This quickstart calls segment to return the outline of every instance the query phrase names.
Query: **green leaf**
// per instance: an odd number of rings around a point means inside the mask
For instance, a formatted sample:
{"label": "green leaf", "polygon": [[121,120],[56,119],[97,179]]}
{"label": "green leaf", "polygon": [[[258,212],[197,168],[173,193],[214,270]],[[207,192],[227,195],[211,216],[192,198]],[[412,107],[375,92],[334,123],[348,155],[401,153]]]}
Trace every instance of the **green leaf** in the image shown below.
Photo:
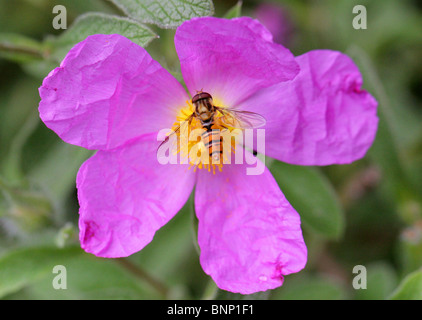
{"label": "green leaf", "polygon": [[75,44],[83,40],[90,35],[97,34],[119,34],[126,37],[141,46],[144,47],[150,43],[153,39],[159,38],[151,29],[136,21],[123,17],[98,13],[87,13],[78,17],[69,28],[62,34],[59,37],[47,40],[53,48],[52,56],[60,61]]}
{"label": "green leaf", "polygon": [[285,283],[281,288],[274,290],[271,296],[271,300],[342,300],[346,298],[346,294],[344,288],[334,280],[327,277],[317,276],[301,276],[294,279],[286,278]]}
{"label": "green leaf", "polygon": [[52,274],[39,280],[25,290],[29,294],[37,299],[52,300],[62,299],[95,300],[118,300],[116,299],[133,300],[159,299],[163,298],[145,282],[140,279],[120,266],[115,259],[110,259],[98,258],[90,254],[82,253],[80,257],[72,259],[64,264],[67,271],[67,290],[57,290],[52,287],[52,281],[55,275]]}
{"label": "green leaf", "polygon": [[194,17],[209,16],[214,13],[214,7],[211,0],[128,0],[109,0],[112,2],[124,12],[125,14],[134,19],[142,22],[155,24],[162,28],[175,28],[184,22]]}
{"label": "green leaf", "polygon": [[300,215],[304,226],[319,234],[329,238],[338,238],[342,235],[344,227],[344,215],[336,194],[330,182],[318,171],[311,167],[289,165],[276,160],[269,168],[287,199]]}
{"label": "green leaf", "polygon": [[13,186],[9,184],[0,177],[0,190],[3,194],[8,204],[5,208],[5,213],[14,220],[18,222],[21,227],[28,232],[47,225],[51,223],[52,206],[50,202],[40,190],[35,190],[31,188]]}
{"label": "green leaf", "polygon": [[[62,249],[51,247],[42,247],[18,249],[10,252],[0,257],[0,297],[12,294],[23,288],[30,299],[150,299],[156,299],[160,297],[144,283],[122,268],[112,259],[101,259],[82,251],[78,245]],[[57,264],[66,267],[66,278],[67,286],[66,290],[60,290],[54,289],[52,282],[55,276],[53,269]]]}
{"label": "green leaf", "polygon": [[399,286],[393,293],[390,297],[390,299],[395,300],[422,300],[422,270],[419,270],[408,275],[404,279]]}
{"label": "green leaf", "polygon": [[224,18],[229,19],[230,19],[242,16],[241,15],[241,13],[242,5],[243,1],[239,0],[241,1],[238,1],[236,5],[235,5],[228,11],[227,12],[224,16]]}
{"label": "green leaf", "polygon": [[81,249],[73,247],[71,248],[62,249],[52,248],[27,248],[11,251],[0,257],[0,297],[4,297],[6,295],[17,291],[48,275],[52,275],[52,270],[55,265],[63,265],[67,263],[72,259],[77,259],[81,254]]}
{"label": "green leaf", "polygon": [[29,180],[43,187],[50,194],[51,198],[58,202],[63,201],[70,191],[75,189],[76,175],[80,166],[87,158],[93,154],[93,151],[82,148],[61,142],[60,142],[50,149],[42,161],[28,173]]}

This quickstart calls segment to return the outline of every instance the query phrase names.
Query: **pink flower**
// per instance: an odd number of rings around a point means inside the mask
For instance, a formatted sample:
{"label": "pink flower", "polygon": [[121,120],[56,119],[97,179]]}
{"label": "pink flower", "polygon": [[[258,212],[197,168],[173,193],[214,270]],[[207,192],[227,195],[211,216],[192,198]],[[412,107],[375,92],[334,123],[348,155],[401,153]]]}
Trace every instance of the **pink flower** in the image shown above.
{"label": "pink flower", "polygon": [[[82,165],[77,176],[78,197],[80,205],[80,242],[86,251],[102,257],[124,257],[140,250],[151,241],[156,231],[165,224],[182,208],[195,186],[195,207],[199,222],[198,240],[201,251],[200,262],[205,272],[210,275],[221,289],[246,294],[278,287],[283,284],[283,275],[300,271],[306,265],[307,251],[302,235],[299,215],[286,199],[268,169],[260,175],[246,175],[245,164],[223,164],[221,173],[188,169],[189,164],[161,165],[157,159],[157,132],[174,124],[181,110],[189,107],[190,97],[181,84],[163,68],[142,48],[123,37],[116,35],[92,35],[72,49],[60,65],[46,77],[40,90],[41,99],[39,110],[42,120],[66,142],[99,151]],[[222,19],[208,17],[193,19],[182,24],[176,31],[175,42],[184,80],[191,97],[199,90],[210,93],[220,106],[255,112],[266,118],[266,155],[292,164],[321,165],[349,163],[364,156],[373,141],[377,126],[376,101],[361,88],[362,80],[358,69],[346,55],[332,51],[313,51],[296,58],[284,47],[273,42],[271,34],[260,24],[251,18]]]}

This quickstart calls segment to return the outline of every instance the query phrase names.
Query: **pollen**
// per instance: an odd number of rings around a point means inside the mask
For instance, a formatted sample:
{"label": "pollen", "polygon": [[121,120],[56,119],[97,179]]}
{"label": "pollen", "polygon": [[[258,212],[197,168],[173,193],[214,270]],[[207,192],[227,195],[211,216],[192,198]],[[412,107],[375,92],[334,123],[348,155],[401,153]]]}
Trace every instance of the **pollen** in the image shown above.
{"label": "pollen", "polygon": [[220,124],[220,119],[223,115],[217,111],[214,114],[214,120],[210,130],[203,127],[200,120],[195,116],[195,107],[189,99],[185,107],[181,108],[178,112],[174,123],[171,130],[168,134],[169,137],[173,136],[175,143],[171,149],[174,154],[179,154],[181,159],[186,159],[189,165],[189,169],[193,169],[194,171],[203,169],[214,174],[223,170],[223,164],[230,163],[231,158],[234,153],[236,144],[235,134],[233,128]]}

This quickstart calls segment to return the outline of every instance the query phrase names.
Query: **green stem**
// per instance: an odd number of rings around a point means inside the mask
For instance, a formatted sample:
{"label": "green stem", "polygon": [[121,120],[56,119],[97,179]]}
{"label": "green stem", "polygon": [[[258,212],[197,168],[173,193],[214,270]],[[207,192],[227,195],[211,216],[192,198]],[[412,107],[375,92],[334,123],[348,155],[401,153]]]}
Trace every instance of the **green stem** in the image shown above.
{"label": "green stem", "polygon": [[32,48],[19,46],[11,45],[7,43],[0,43],[0,51],[12,53],[15,53],[24,54],[39,58],[44,58],[44,54],[40,51]]}
{"label": "green stem", "polygon": [[198,232],[197,234],[198,226],[198,221],[196,215],[194,203],[194,198],[195,190],[193,190],[188,200],[188,204],[191,218],[191,231],[193,244],[196,252],[197,252],[198,256],[200,255],[200,249],[198,243]]}
{"label": "green stem", "polygon": [[21,181],[23,178],[22,166],[21,165],[23,147],[32,133],[33,133],[37,126],[39,121],[38,111],[34,111],[36,112],[31,113],[21,128],[15,136],[12,141],[9,153],[7,159],[8,179],[12,181],[16,180]]}
{"label": "green stem", "polygon": [[10,185],[0,176],[0,192],[1,190],[8,203],[9,203],[13,202],[10,200],[12,199],[11,195],[13,192],[13,191]]}
{"label": "green stem", "polygon": [[117,258],[119,259],[114,259],[119,265],[143,281],[147,283],[153,288],[161,295],[165,298],[167,298],[169,293],[169,288],[164,284],[163,283],[129,260],[125,258]]}
{"label": "green stem", "polygon": [[216,285],[215,282],[211,279],[210,279],[204,291],[202,298],[202,300],[215,300],[217,296],[219,289]]}

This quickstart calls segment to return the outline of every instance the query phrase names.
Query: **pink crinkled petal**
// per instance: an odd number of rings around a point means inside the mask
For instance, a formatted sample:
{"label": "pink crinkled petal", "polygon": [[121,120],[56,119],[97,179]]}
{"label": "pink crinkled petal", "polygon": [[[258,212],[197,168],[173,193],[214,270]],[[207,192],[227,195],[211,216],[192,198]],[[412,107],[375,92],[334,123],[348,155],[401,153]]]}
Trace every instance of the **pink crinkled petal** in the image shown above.
{"label": "pink crinkled petal", "polygon": [[265,154],[276,159],[289,163],[301,165],[325,165],[350,163],[363,157],[373,142],[376,134],[378,121],[377,114],[377,101],[367,92],[361,89],[362,83],[362,77],[357,67],[349,57],[339,52],[327,50],[315,50],[298,57],[297,61],[301,69],[299,75],[289,83],[284,83],[262,90],[243,103],[240,108],[259,113],[267,119]]}
{"label": "pink crinkled petal", "polygon": [[178,108],[184,105],[188,97],[181,84],[168,72],[149,56],[146,50],[121,35],[106,35],[99,34],[90,36],[72,48],[59,67],[53,70],[44,80],[39,90],[41,98],[39,107],[40,117],[48,127],[57,133],[64,141],[90,149],[111,149],[143,134],[170,127],[176,117]]}
{"label": "pink crinkled petal", "polygon": [[298,66],[291,52],[282,46],[271,41],[272,37],[268,30],[257,21],[246,17],[229,20],[211,17],[195,18],[184,23],[176,30],[175,41],[176,50],[180,60],[182,73],[186,84],[192,95],[201,90],[209,93],[229,107],[235,107],[240,102],[258,90],[281,82],[290,80],[296,76],[299,70]]}
{"label": "pink crinkled petal", "polygon": [[170,220],[182,207],[188,198],[193,188],[195,177],[192,170],[188,170],[187,165],[160,165],[156,158],[157,143],[155,134],[149,134],[133,140],[122,147],[104,151],[99,151],[82,165],[77,176],[78,197],[80,205],[80,214],[79,223],[81,244],[84,250],[97,256],[106,257],[124,257],[140,250],[151,241],[156,231]]}
{"label": "pink crinkled petal", "polygon": [[251,17],[238,17],[231,20],[242,25],[259,36],[264,40],[271,42],[273,41],[273,35],[259,20],[250,18]]}
{"label": "pink crinkled petal", "polygon": [[211,276],[219,288],[233,292],[248,294],[281,286],[285,275],[299,271],[304,268],[307,258],[307,250],[302,235],[299,215],[285,198],[276,182],[267,168],[262,175],[246,175],[246,165],[239,165],[233,164],[224,166],[222,172],[218,172],[214,175],[204,170],[198,171],[198,178],[195,194],[195,203],[196,213],[199,221],[198,232],[198,240],[201,251],[200,262],[205,272]]}

